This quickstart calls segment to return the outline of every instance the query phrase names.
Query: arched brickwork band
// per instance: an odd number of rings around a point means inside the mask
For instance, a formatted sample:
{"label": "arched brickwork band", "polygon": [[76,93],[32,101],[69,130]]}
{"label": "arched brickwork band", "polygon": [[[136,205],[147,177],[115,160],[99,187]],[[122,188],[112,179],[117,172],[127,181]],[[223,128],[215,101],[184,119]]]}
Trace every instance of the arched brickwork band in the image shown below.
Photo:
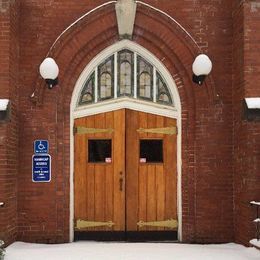
{"label": "arched brickwork band", "polygon": [[[195,57],[200,51],[199,49],[181,27],[162,13],[139,3],[137,9],[134,31],[133,36],[133,41],[137,43],[155,55],[164,65],[172,76],[175,82],[180,95],[182,111],[182,200],[183,222],[183,241],[194,241],[196,230],[196,224],[195,217],[196,213],[195,200],[196,193],[195,176],[195,156],[194,152],[195,132],[196,105],[194,87],[191,80],[192,76],[191,65]],[[48,54],[55,59],[60,68],[60,85],[53,89],[51,95],[57,95],[56,108],[57,120],[64,123],[57,126],[58,138],[58,144],[62,145],[58,155],[59,167],[58,171],[65,174],[67,182],[69,182],[70,162],[66,158],[70,152],[70,106],[72,93],[77,80],[87,64],[104,49],[118,41],[117,23],[114,4],[112,3],[102,8],[100,8],[81,19],[67,30],[55,43]],[[39,77],[36,81],[36,88],[32,98],[36,105],[44,104],[45,84]],[[206,102],[215,100],[213,80],[209,77],[206,84],[206,88],[203,89],[207,98]],[[68,232],[68,226],[65,222],[66,229]]]}
{"label": "arched brickwork band", "polygon": [[[186,74],[187,78],[191,79],[191,65],[196,55],[202,52],[201,50],[195,41],[183,27],[167,14],[149,6],[141,1],[137,1],[138,5],[135,25],[134,40],[137,41],[137,39],[146,38],[151,41],[155,37],[158,43],[159,49],[162,49],[163,60],[166,60],[164,53],[167,51],[167,53],[173,56],[168,62],[173,62],[173,66],[176,66],[176,73],[180,78],[184,77],[183,73]],[[91,44],[90,41],[94,38],[99,38],[99,35],[108,34],[112,24],[110,24],[109,29],[106,25],[106,30],[93,32],[90,28],[97,28],[93,25],[100,19],[104,20],[107,15],[114,16],[113,22],[116,22],[114,4],[115,6],[116,1],[110,1],[94,9],[76,21],[65,30],[62,33],[55,41],[51,47],[47,55],[56,58],[59,64],[59,59],[64,59],[64,47],[76,45],[74,51],[78,51],[83,47]],[[41,104],[43,102],[44,84],[39,76],[36,81],[36,85],[35,90],[31,97],[33,102]],[[209,100],[217,99],[213,80],[211,76],[209,76],[206,84],[208,93]],[[86,39],[82,46],[74,37],[79,34],[87,36],[84,28],[91,31],[91,36]],[[150,23],[154,24],[151,26],[145,26]],[[113,23],[115,27],[117,27],[116,23]],[[140,37],[140,33],[142,33],[142,37]],[[68,66],[71,63],[67,62]],[[164,31],[163,35],[160,34]],[[163,46],[160,44],[164,43]],[[165,32],[166,29],[168,33]]]}

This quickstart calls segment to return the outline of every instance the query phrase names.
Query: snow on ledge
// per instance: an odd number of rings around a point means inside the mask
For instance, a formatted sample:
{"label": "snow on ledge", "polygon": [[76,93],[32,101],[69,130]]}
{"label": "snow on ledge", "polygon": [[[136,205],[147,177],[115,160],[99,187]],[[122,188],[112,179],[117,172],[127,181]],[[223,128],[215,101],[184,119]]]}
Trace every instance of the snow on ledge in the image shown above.
{"label": "snow on ledge", "polygon": [[253,240],[250,240],[250,244],[254,246],[259,249],[260,249],[260,240],[255,239],[251,239]]}
{"label": "snow on ledge", "polygon": [[0,99],[0,111],[6,111],[9,103],[9,99]]}
{"label": "snow on ledge", "polygon": [[255,205],[260,206],[260,202],[252,201],[250,203],[251,205]]}
{"label": "snow on ledge", "polygon": [[248,109],[260,109],[260,97],[255,97],[253,98],[245,98],[245,101],[247,105]]}

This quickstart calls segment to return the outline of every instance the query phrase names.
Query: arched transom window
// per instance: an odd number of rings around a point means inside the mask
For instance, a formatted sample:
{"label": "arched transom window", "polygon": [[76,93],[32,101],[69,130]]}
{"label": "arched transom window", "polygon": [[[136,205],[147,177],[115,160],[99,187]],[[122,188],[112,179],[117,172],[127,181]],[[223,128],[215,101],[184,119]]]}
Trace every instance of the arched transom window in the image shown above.
{"label": "arched transom window", "polygon": [[135,99],[139,99],[151,102],[158,103],[165,105],[174,106],[173,101],[166,83],[159,71],[149,62],[138,54],[127,49],[125,49],[113,54],[96,67],[85,82],[78,100],[78,106],[81,106],[118,98],[123,97],[127,97]]}

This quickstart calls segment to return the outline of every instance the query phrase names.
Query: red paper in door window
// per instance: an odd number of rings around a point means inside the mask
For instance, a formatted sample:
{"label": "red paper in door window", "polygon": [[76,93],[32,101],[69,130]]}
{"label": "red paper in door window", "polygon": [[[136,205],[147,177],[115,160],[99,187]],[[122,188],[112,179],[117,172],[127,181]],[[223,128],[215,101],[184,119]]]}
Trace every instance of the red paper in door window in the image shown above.
{"label": "red paper in door window", "polygon": [[112,159],[110,158],[105,158],[105,162],[107,163],[111,163],[112,161]]}
{"label": "red paper in door window", "polygon": [[146,158],[140,158],[140,163],[146,163]]}

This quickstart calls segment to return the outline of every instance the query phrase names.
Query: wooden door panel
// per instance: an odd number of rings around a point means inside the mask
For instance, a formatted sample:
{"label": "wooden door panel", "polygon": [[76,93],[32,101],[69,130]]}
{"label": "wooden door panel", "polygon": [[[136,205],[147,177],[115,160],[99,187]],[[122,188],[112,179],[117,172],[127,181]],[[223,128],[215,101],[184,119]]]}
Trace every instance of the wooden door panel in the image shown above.
{"label": "wooden door panel", "polygon": [[[117,111],[104,113],[75,120],[75,126],[81,126],[94,129],[113,129],[113,132],[103,132],[83,134],[75,134],[75,171],[74,175],[75,199],[75,220],[80,219],[87,221],[103,223],[111,221],[115,224],[111,227],[107,226],[88,227],[80,231],[166,231],[170,229],[166,227],[158,227],[151,225],[139,226],[141,220],[146,223],[177,219],[177,198],[176,135],[170,135],[159,133],[150,133],[144,131],[138,132],[137,130],[141,128],[146,129],[155,129],[176,126],[176,120],[159,116],[136,111],[122,109]],[[88,162],[88,141],[91,139],[112,139],[112,163],[94,163]],[[141,163],[139,158],[140,152],[140,139],[158,139],[163,141],[163,162],[151,163]]]}
{"label": "wooden door panel", "polygon": [[[121,231],[125,230],[125,201],[124,186],[122,191],[119,190],[119,184],[120,172],[122,172],[122,178],[124,178],[125,172],[125,162],[124,158],[125,142],[125,129],[124,125],[125,119],[125,113],[123,109],[119,111],[99,114],[94,116],[90,116],[84,119],[79,119],[75,120],[75,126],[81,126],[86,128],[105,129],[113,129],[113,132],[104,132],[85,134],[75,134],[75,170],[74,174],[75,196],[75,220],[81,219],[98,225],[111,221],[114,223],[113,227],[104,225],[80,229],[80,231],[110,231],[114,230]],[[104,162],[100,163],[88,162],[88,141],[91,139],[97,140],[104,139],[112,139],[112,163],[107,163]]]}
{"label": "wooden door panel", "polygon": [[[177,197],[176,152],[176,135],[170,135],[158,133],[152,133],[143,131],[139,132],[137,130],[141,128],[146,129],[162,128],[176,126],[176,120],[150,114],[134,111],[127,110],[126,113],[127,124],[126,129],[126,167],[127,189],[126,203],[127,211],[127,231],[157,231],[170,230],[166,227],[158,227],[151,225],[146,225],[141,227],[136,224],[140,221],[147,222],[153,222],[164,221],[172,219],[177,219]],[[139,156],[139,142],[143,139],[156,139],[163,140],[163,162],[159,163],[141,163]]]}

